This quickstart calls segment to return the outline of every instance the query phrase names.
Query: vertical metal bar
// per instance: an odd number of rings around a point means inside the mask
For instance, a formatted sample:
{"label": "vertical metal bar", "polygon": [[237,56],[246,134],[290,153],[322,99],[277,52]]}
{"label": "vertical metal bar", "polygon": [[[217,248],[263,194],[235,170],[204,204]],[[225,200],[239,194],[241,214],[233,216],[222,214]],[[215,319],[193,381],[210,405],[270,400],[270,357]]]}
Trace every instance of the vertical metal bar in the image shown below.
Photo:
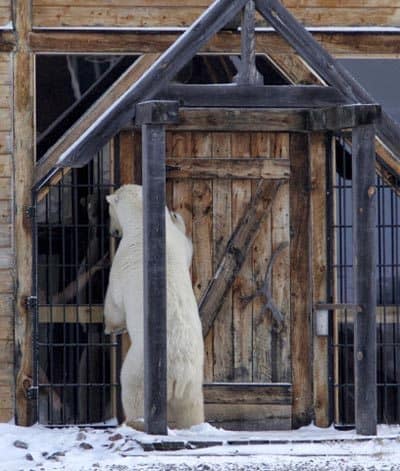
{"label": "vertical metal bar", "polygon": [[366,125],[352,129],[353,148],[352,172],[353,176],[353,223],[354,227],[353,238],[354,302],[361,307],[361,312],[356,313],[355,324],[354,349],[355,377],[355,419],[357,433],[365,435],[376,435],[377,417],[376,355],[376,242],[376,195],[375,172],[375,129],[373,125]]}
{"label": "vertical metal bar", "polygon": [[166,360],[167,356],[166,331],[166,258],[165,209],[166,201],[165,168],[165,126],[161,124],[143,124],[142,129],[143,159],[143,251],[144,311],[144,394],[145,428],[146,432],[152,434],[167,434],[167,393]]}

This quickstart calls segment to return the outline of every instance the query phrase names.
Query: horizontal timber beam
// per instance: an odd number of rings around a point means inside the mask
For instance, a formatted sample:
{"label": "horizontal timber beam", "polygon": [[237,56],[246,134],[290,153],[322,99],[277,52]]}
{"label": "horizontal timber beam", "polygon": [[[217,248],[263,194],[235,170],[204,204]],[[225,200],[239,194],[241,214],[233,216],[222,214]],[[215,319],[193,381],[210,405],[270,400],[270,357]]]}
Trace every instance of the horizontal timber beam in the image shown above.
{"label": "horizontal timber beam", "polygon": [[166,160],[167,170],[167,177],[171,179],[193,178],[198,179],[228,178],[233,179],[282,179],[289,178],[290,172],[290,163],[288,159],[260,158],[246,159],[228,158],[169,158]]}
{"label": "horizontal timber beam", "polygon": [[381,109],[379,105],[372,104],[370,105],[347,105],[316,109],[294,108],[285,109],[281,108],[248,109],[244,108],[181,108],[179,112],[179,125],[169,126],[169,130],[240,131],[257,131],[308,132],[325,130],[332,131],[349,128],[374,122],[379,118]]}
{"label": "horizontal timber beam", "polygon": [[[29,33],[29,45],[32,52],[43,53],[116,53],[126,54],[139,53],[162,53],[180,36],[181,32],[151,31],[119,31],[114,29],[102,31],[74,30],[60,30],[56,31],[44,30]],[[328,32],[314,32],[313,37],[330,53],[336,57],[347,58],[400,58],[400,33],[344,32],[326,31]],[[241,49],[240,40],[240,33],[236,31],[223,31],[216,34],[201,50],[202,52],[217,53],[235,53],[240,54]],[[256,31],[256,51],[264,53],[272,52],[276,54],[293,54],[293,49],[274,31]],[[11,33],[7,33],[8,38],[3,47],[13,48],[16,42]],[[3,38],[6,33],[2,33]]]}
{"label": "horizontal timber beam", "polygon": [[209,383],[203,384],[204,402],[207,404],[280,404],[291,405],[292,401],[292,391],[291,384],[287,383]]}
{"label": "horizontal timber beam", "polygon": [[178,100],[181,106],[190,107],[222,107],[271,108],[322,107],[348,103],[348,99],[331,87],[308,85],[303,86],[291,85],[260,86],[256,85],[216,84],[208,85],[169,85],[159,93],[158,98],[168,100]]}

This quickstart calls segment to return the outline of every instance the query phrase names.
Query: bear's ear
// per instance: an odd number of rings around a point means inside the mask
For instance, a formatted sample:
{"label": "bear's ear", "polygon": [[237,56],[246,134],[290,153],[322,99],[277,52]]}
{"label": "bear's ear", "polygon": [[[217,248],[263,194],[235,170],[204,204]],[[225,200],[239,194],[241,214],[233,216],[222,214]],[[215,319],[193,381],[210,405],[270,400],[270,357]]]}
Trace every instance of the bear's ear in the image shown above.
{"label": "bear's ear", "polygon": [[115,205],[118,201],[118,196],[115,194],[109,194],[111,195],[106,195],[106,199],[109,204],[111,204]]}

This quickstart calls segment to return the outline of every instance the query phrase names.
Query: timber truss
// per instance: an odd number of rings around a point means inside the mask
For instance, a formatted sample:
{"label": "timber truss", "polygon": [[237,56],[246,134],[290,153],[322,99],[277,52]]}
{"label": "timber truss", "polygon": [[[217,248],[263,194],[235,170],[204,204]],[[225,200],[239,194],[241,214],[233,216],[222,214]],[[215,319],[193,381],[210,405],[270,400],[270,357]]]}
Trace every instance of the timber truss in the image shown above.
{"label": "timber truss", "polygon": [[[36,166],[34,190],[38,191],[46,182],[57,174],[59,168],[84,166],[108,141],[133,120],[142,127],[144,172],[143,178],[144,206],[152,209],[145,213],[145,277],[150,285],[155,278],[153,270],[157,264],[158,274],[164,255],[160,245],[160,233],[155,237],[154,227],[162,221],[165,204],[165,197],[159,184],[165,177],[165,127],[183,123],[189,129],[196,129],[200,119],[214,130],[233,130],[238,122],[242,130],[257,123],[258,129],[301,132],[330,131],[353,128],[353,180],[355,187],[355,281],[357,296],[356,304],[362,309],[356,325],[361,335],[355,339],[356,388],[356,426],[360,433],[372,434],[376,433],[376,383],[363,372],[375,372],[376,344],[374,340],[375,322],[374,240],[375,194],[374,186],[375,170],[375,136],[379,139],[388,154],[385,164],[393,174],[398,174],[400,167],[400,128],[375,102],[346,69],[327,53],[281,4],[278,0],[217,0],[162,55],[146,55],[134,63],[126,72],[46,153]],[[241,32],[242,40],[240,69],[234,83],[219,85],[179,85],[170,83],[184,65],[221,29],[242,10]],[[257,10],[290,45],[318,77],[322,85],[306,86],[263,86],[263,81],[255,66],[255,39],[254,16]],[[148,325],[145,339],[147,364],[162,365],[155,375],[144,374],[147,402],[145,409],[147,431],[151,433],[166,433],[166,400],[165,396],[166,372],[165,350],[152,347],[148,332],[154,327],[159,345],[165,345],[165,322],[160,322],[160,312],[165,311],[165,299],[157,299],[145,292],[145,309]],[[209,303],[209,315],[215,315],[217,300]],[[154,195],[158,195],[158,206],[147,206]],[[231,250],[232,260],[227,260],[227,266],[237,263]],[[203,308],[203,329],[208,310]],[[162,276],[156,290],[162,292]]]}

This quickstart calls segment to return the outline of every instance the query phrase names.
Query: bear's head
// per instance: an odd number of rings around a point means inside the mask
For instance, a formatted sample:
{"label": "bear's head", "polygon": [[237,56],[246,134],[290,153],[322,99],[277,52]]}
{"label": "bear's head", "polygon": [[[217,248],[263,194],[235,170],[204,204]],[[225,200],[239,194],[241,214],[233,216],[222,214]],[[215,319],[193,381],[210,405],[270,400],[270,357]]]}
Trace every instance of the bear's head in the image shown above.
{"label": "bear's head", "polygon": [[115,193],[106,196],[106,199],[109,204],[110,226],[110,235],[117,237],[122,237],[123,233],[123,228],[127,226],[127,224],[132,223],[141,226],[142,222],[142,186],[130,184],[121,186]]}

